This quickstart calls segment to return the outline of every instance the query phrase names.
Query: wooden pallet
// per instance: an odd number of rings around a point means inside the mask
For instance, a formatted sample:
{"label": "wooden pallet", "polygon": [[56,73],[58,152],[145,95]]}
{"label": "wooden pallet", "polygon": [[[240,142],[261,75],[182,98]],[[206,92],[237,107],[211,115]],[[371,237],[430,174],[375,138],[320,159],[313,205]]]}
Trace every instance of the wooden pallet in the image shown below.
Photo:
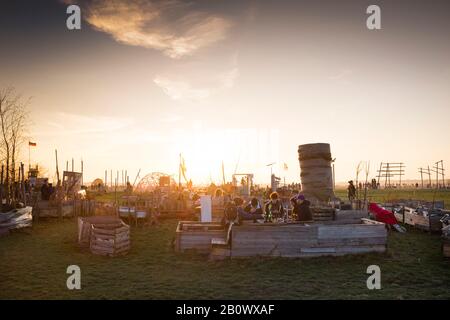
{"label": "wooden pallet", "polygon": [[404,213],[395,213],[396,219],[401,223],[410,225],[418,229],[434,232],[440,232],[442,228],[442,224],[440,221],[440,217],[436,216],[428,217],[418,214],[413,213],[413,208],[405,207]]}
{"label": "wooden pallet", "polygon": [[118,227],[122,226],[122,220],[114,216],[94,216],[90,217],[78,217],[78,244],[83,247],[88,247],[90,244],[91,233],[92,229],[92,225],[99,228],[111,228]]}
{"label": "wooden pallet", "polygon": [[128,253],[130,249],[130,227],[122,222],[120,226],[113,226],[107,225],[100,227],[93,225],[91,227],[90,249],[93,254],[103,255],[108,256],[114,256],[123,255]]}

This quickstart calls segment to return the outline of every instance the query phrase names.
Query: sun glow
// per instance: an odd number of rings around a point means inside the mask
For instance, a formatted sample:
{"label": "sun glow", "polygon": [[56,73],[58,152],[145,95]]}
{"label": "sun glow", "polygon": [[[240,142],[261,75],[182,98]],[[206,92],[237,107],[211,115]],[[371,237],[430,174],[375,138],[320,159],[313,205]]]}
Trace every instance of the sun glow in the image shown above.
{"label": "sun glow", "polygon": [[264,174],[268,170],[264,165],[270,161],[277,161],[278,155],[278,133],[276,132],[252,129],[205,129],[200,126],[196,126],[191,132],[180,131],[176,132],[176,141],[171,150],[173,158],[180,155],[185,161],[187,170],[186,174],[188,179],[192,179],[196,183],[222,183],[222,162],[224,165],[225,181],[231,181],[231,177],[233,173],[240,172],[260,173]]}

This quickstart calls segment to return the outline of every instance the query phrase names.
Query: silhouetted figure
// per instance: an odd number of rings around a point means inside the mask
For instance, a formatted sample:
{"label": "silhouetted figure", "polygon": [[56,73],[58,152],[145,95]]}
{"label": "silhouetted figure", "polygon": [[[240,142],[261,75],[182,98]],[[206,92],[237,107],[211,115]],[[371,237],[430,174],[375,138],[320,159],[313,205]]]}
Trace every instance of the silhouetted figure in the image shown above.
{"label": "silhouetted figure", "polygon": [[356,189],[352,180],[351,180],[347,182],[349,183],[347,190],[348,190],[348,198],[351,203],[356,197]]}

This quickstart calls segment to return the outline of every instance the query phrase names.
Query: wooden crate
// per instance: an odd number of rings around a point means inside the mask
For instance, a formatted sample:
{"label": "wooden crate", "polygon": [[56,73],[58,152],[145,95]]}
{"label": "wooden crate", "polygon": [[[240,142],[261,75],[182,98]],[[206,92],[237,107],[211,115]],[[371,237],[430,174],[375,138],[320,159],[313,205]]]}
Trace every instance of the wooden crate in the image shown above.
{"label": "wooden crate", "polygon": [[78,217],[78,245],[88,247],[90,243],[90,241],[92,226],[93,225],[100,228],[106,226],[115,227],[119,227],[122,225],[122,221],[118,218],[114,216],[94,216],[90,217]]}
{"label": "wooden crate", "polygon": [[297,223],[289,224],[260,224],[239,226],[233,227],[231,238],[231,258],[258,256],[303,257],[310,257],[328,255],[339,256],[337,255],[353,254],[375,252],[385,252],[387,244],[387,231],[383,223],[378,222],[367,219],[361,219],[360,224],[347,224],[343,225],[329,224],[301,224]]}
{"label": "wooden crate", "polygon": [[101,228],[93,224],[91,227],[90,250],[94,254],[109,256],[123,255],[128,253],[130,249],[130,227],[124,223],[122,221],[120,226],[103,225]]}
{"label": "wooden crate", "polygon": [[440,232],[442,228],[442,224],[439,219],[442,217],[436,216],[426,217],[420,214],[412,213],[413,209],[406,206],[404,211],[403,209],[403,213],[395,213],[395,217],[399,222],[410,225],[418,229],[435,232]]}
{"label": "wooden crate", "polygon": [[182,252],[187,250],[194,249],[201,253],[209,253],[211,250],[211,240],[214,238],[221,238],[225,239],[226,235],[226,231],[222,225],[218,223],[210,222],[181,221],[179,221],[176,231],[175,246],[176,252]]}

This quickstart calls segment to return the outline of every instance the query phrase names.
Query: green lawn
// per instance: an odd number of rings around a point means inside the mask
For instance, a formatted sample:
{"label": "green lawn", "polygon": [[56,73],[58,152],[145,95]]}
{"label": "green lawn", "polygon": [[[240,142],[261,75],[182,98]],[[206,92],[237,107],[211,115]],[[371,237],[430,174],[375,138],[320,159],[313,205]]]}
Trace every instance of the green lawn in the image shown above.
{"label": "green lawn", "polygon": [[[406,199],[411,199],[431,201],[436,200],[443,200],[447,209],[450,209],[450,190],[445,190],[423,189],[425,190],[417,189],[381,189],[379,190],[368,190],[367,197],[369,201],[380,202],[387,202],[391,200]],[[346,189],[337,189],[335,193],[340,198],[345,201],[347,200],[347,193]]]}
{"label": "green lawn", "polygon": [[[78,248],[76,243],[77,227],[75,218],[59,222],[55,220],[42,222],[33,226],[31,233],[16,233],[0,239],[0,299],[7,299],[172,299],[257,299],[419,299],[450,299],[450,260],[443,258],[440,249],[440,236],[409,229],[407,234],[390,233],[388,253],[355,256],[300,259],[275,258],[271,259],[254,258],[250,259],[211,262],[204,256],[193,254],[178,254],[173,251],[171,244],[175,234],[176,220],[166,220],[159,226],[144,228],[132,228],[132,250],[127,256],[112,258],[96,256]],[[82,289],[71,291],[66,288],[66,267],[72,264],[80,265],[82,274]],[[373,264],[381,266],[382,290],[367,290],[366,285],[366,267]]]}

